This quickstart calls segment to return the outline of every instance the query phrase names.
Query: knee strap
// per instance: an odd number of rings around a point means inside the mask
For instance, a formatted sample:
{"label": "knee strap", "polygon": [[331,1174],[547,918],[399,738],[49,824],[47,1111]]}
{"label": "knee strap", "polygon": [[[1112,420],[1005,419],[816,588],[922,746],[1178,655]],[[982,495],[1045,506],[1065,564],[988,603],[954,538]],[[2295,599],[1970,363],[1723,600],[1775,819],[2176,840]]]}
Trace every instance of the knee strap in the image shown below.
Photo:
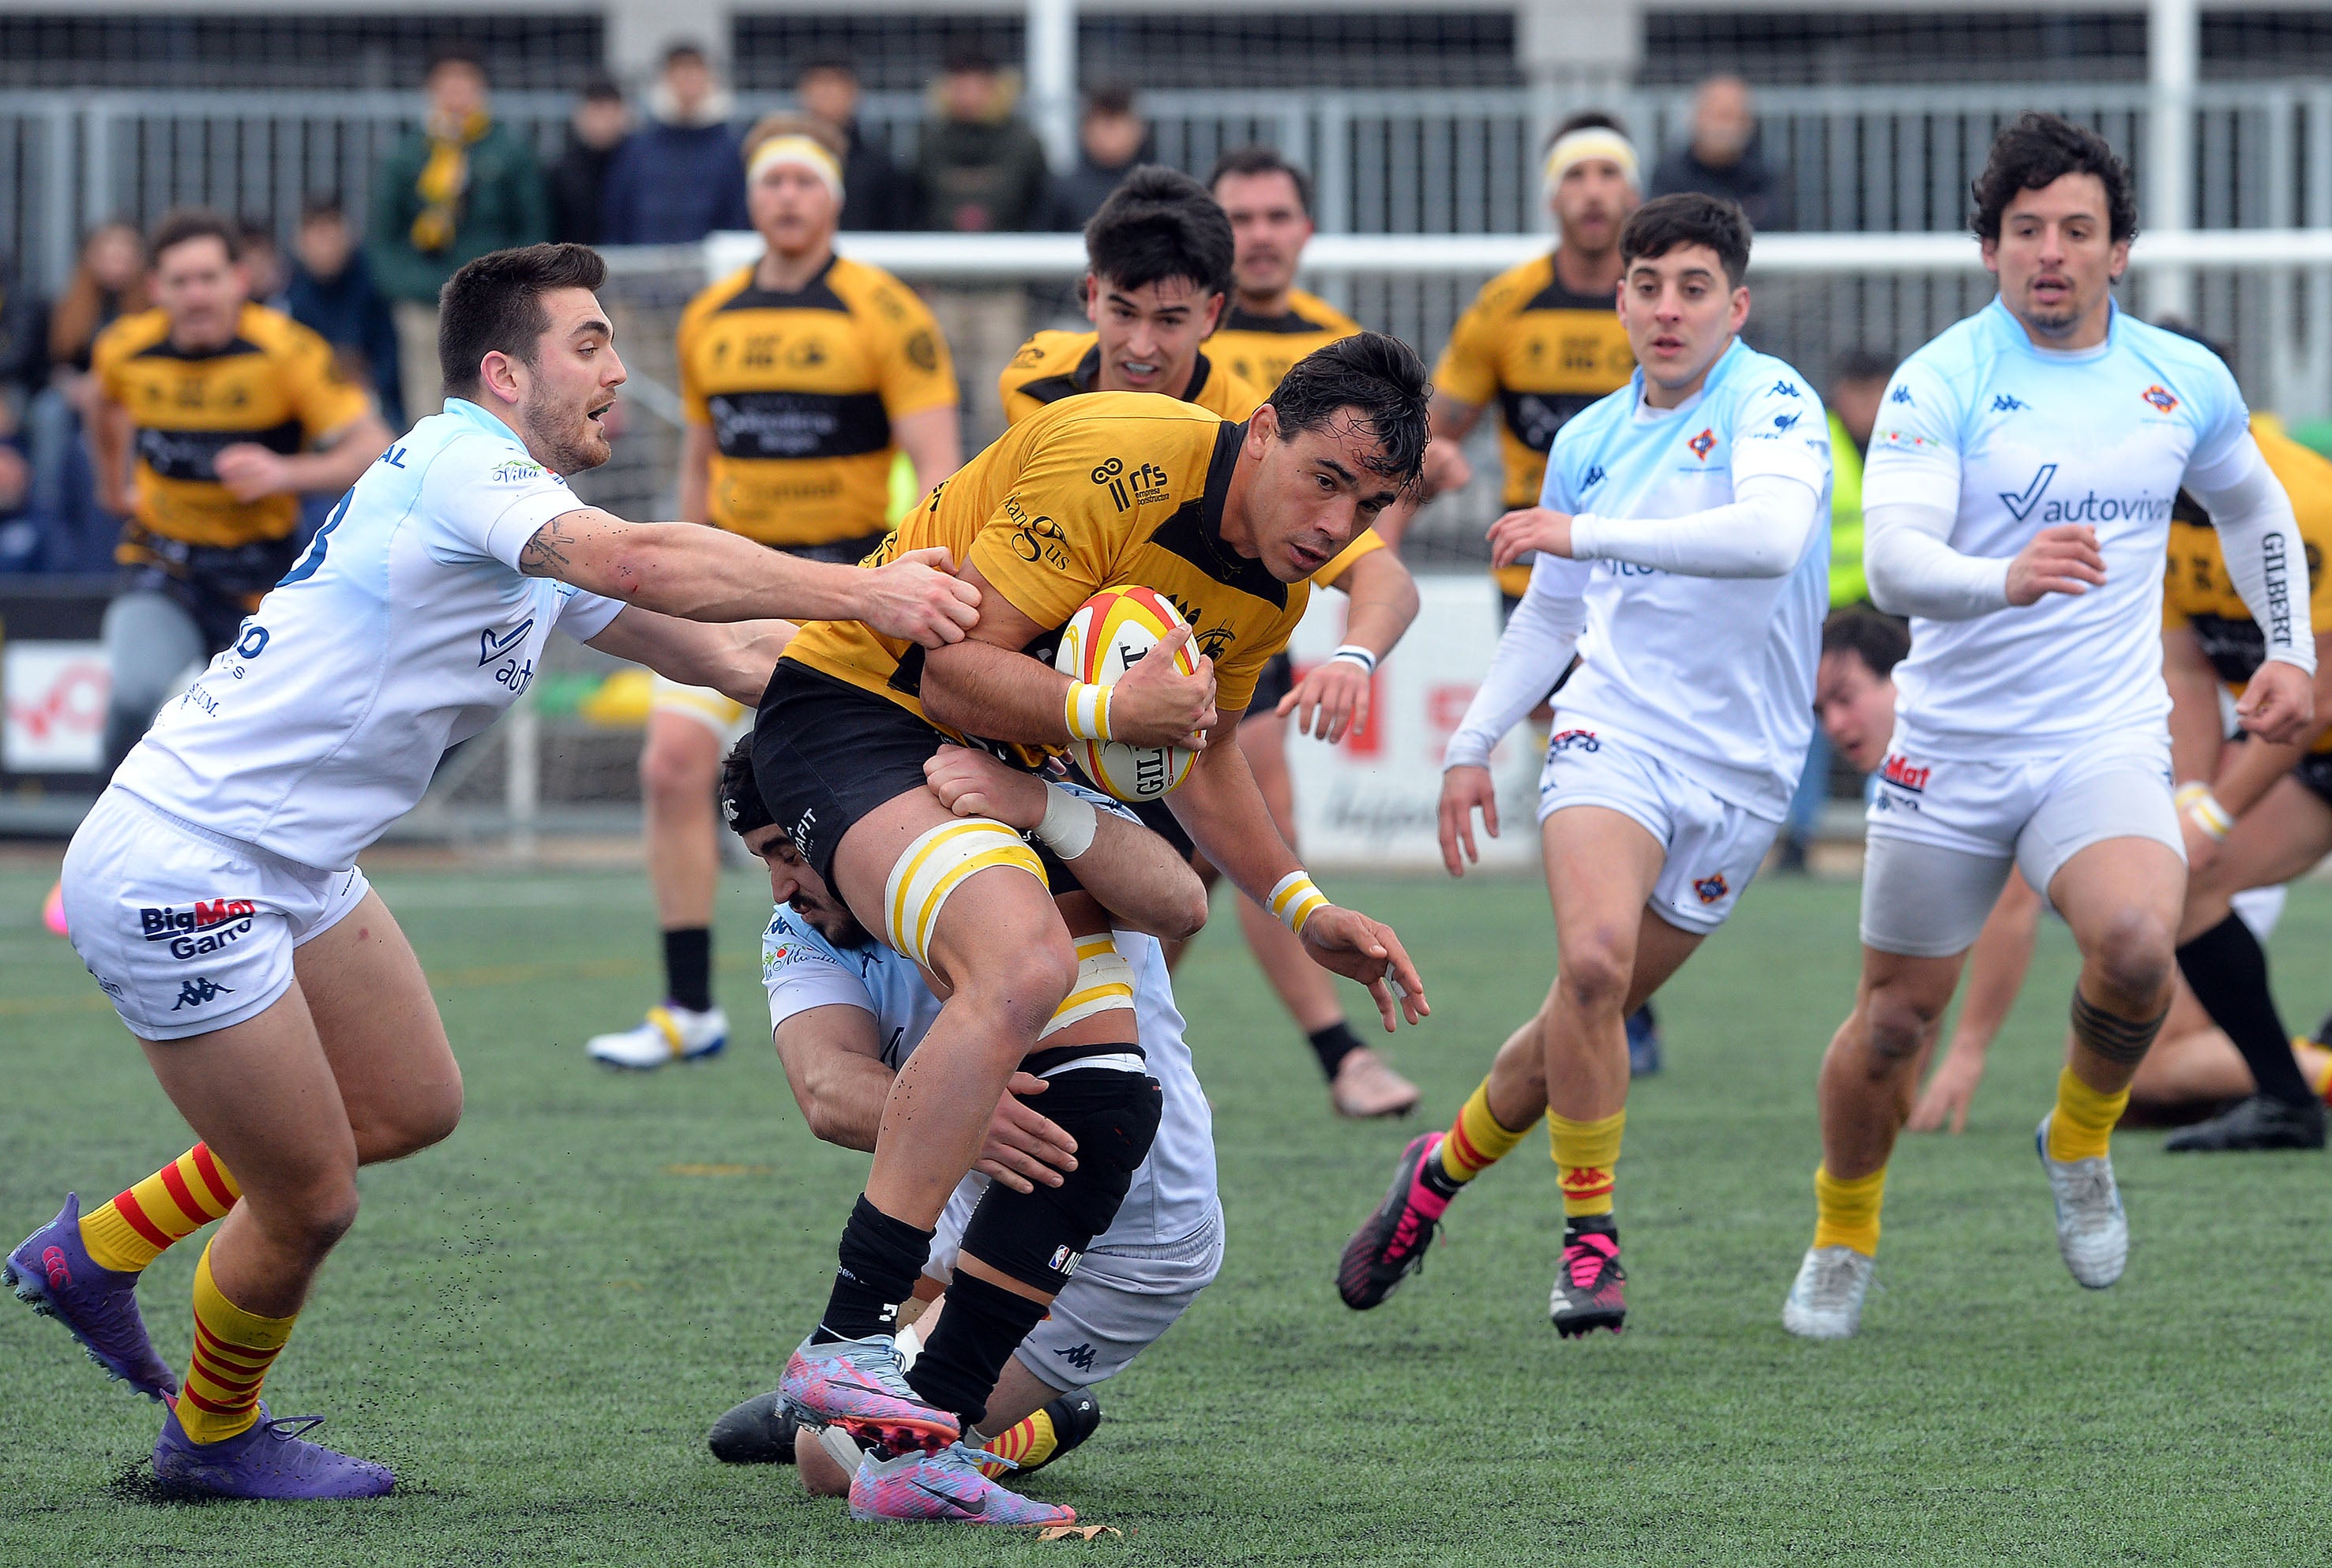
{"label": "knee strap", "polygon": [[1116,949],[1112,932],[1075,938],[1078,964],[1076,979],[1070,992],[1039,1034],[1040,1041],[1085,1018],[1112,1009],[1133,1008],[1133,973],[1130,964]]}
{"label": "knee strap", "polygon": [[927,966],[930,942],[941,907],[952,892],[972,875],[991,865],[1017,865],[1045,884],[1045,872],[1036,854],[1020,837],[999,822],[974,817],[943,823],[915,838],[894,867],[884,890],[883,937],[895,951]]}
{"label": "knee strap", "polygon": [[1057,1189],[1041,1186],[1027,1194],[992,1181],[965,1227],[960,1249],[1007,1276],[1038,1289],[1056,1294],[1068,1283],[1091,1240],[1113,1223],[1139,1167],[1147,1158],[1162,1114],[1162,1092],[1155,1080],[1138,1073],[1087,1067],[1065,1070],[1049,1079],[1047,1092],[1025,1101],[1075,1139],[1078,1165]]}

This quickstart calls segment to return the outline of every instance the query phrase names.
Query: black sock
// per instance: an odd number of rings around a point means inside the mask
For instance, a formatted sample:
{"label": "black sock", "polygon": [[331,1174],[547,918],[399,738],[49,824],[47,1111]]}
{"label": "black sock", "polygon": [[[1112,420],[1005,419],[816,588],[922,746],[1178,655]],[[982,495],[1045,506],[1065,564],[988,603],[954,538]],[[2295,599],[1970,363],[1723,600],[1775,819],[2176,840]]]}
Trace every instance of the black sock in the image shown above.
{"label": "black sock", "polygon": [[1307,1037],[1325,1076],[1333,1082],[1343,1058],[1352,1051],[1361,1048],[1362,1044],[1353,1034],[1346,1021],[1339,1021],[1309,1034]]}
{"label": "black sock", "polygon": [[949,1285],[937,1327],[906,1376],[909,1386],[930,1405],[957,1414],[967,1432],[985,1417],[985,1401],[1012,1353],[1047,1313],[1047,1305],[966,1274],[959,1267]]}
{"label": "black sock", "polygon": [[711,928],[693,927],[664,931],[663,939],[666,999],[687,1010],[703,1012],[712,1009],[711,975]]}
{"label": "black sock", "polygon": [[891,1334],[895,1327],[897,1305],[911,1295],[927,1257],[933,1234],[883,1214],[862,1194],[849,1217],[838,1248],[839,1265],[830,1300],[810,1343],[818,1343]]}
{"label": "black sock", "polygon": [[2214,1023],[2229,1036],[2249,1066],[2260,1093],[2294,1105],[2307,1105],[2316,1102],[2300,1072],[2270,989],[2266,957],[2251,929],[2233,914],[2179,948],[2176,955],[2182,973]]}

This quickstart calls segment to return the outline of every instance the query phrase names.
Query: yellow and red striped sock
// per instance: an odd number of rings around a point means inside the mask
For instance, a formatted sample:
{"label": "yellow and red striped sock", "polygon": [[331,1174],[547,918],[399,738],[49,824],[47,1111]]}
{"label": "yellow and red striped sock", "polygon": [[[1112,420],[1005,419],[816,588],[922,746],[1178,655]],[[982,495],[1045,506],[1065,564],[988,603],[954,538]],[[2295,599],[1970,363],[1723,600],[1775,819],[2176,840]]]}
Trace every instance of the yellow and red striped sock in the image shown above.
{"label": "yellow and red striped sock", "polygon": [[141,1272],[161,1252],[212,1221],[224,1218],[242,1194],[229,1171],[199,1142],[179,1158],[80,1219],[82,1243],[99,1267],[117,1272]]}
{"label": "yellow and red striped sock", "polygon": [[1553,1159],[1557,1166],[1566,1219],[1611,1214],[1613,1208],[1614,1167],[1620,1148],[1626,1114],[1624,1108],[1610,1116],[1590,1121],[1575,1121],[1549,1111],[1547,1114]]}
{"label": "yellow and red striped sock", "polygon": [[1454,1184],[1467,1182],[1510,1152],[1528,1133],[1530,1123],[1519,1129],[1508,1129],[1499,1123],[1491,1111],[1488,1099],[1488,1078],[1485,1078],[1462,1107],[1439,1148],[1438,1157],[1443,1171]]}
{"label": "yellow and red striped sock", "polygon": [[1058,1436],[1047,1409],[1042,1408],[985,1443],[981,1451],[1012,1462],[1010,1466],[983,1463],[979,1468],[992,1479],[1007,1473],[1009,1468],[1035,1468],[1051,1458],[1058,1447]]}
{"label": "yellow and red striped sock", "polygon": [[2332,1054],[2318,1042],[2304,1037],[2295,1037],[2294,1047],[2303,1076],[2312,1091],[2320,1098],[2332,1104]]}
{"label": "yellow and red striped sock", "polygon": [[194,1343],[187,1375],[175,1411],[188,1439],[197,1444],[222,1441],[247,1430],[257,1420],[257,1405],[264,1375],[292,1334],[298,1315],[279,1318],[263,1317],[236,1305],[221,1293],[212,1274],[207,1245],[196,1267],[193,1289]]}

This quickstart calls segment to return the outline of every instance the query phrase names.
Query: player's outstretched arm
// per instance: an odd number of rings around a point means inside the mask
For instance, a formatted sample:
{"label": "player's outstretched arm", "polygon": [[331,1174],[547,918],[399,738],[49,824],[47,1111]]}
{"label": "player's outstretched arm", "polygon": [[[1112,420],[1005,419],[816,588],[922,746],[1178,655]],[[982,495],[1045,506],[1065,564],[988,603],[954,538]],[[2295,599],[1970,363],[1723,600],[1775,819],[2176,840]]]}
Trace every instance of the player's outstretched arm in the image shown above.
{"label": "player's outstretched arm", "polygon": [[1420,602],[1414,578],[1391,548],[1371,550],[1354,560],[1334,585],[1349,596],[1344,641],[1327,660],[1311,669],[1276,707],[1277,716],[1295,715],[1301,731],[1333,744],[1366,724],[1374,671],[1415,620]]}
{"label": "player's outstretched arm", "polygon": [[1168,798],[1170,807],[1199,847],[1238,888],[1294,929],[1315,963],[1366,985],[1389,1032],[1404,1018],[1413,1025],[1430,1011],[1421,980],[1392,929],[1356,911],[1332,904],[1320,894],[1277,829],[1238,746],[1227,744],[1201,752],[1186,781]]}
{"label": "player's outstretched arm", "polygon": [[1821,489],[1792,475],[1759,472],[1737,479],[1733,502],[1668,519],[1616,518],[1584,512],[1571,516],[1540,506],[1502,515],[1489,531],[1494,565],[1504,568],[1533,550],[1576,559],[1610,559],[1677,574],[1718,578],[1767,578],[1785,576],[1795,569],[1822,517]]}
{"label": "player's outstretched arm", "polygon": [[2105,582],[2105,565],[2094,529],[2085,524],[2058,524],[2040,530],[2018,555],[2006,559],[1968,556],[1952,549],[1947,541],[1956,518],[1947,508],[1891,502],[1866,506],[1865,566],[1873,604],[1890,614],[1943,620],[1967,619],[2012,607],[2026,607],[2052,593],[2077,597]]}
{"label": "player's outstretched arm", "polygon": [[553,517],[533,534],[521,552],[519,565],[527,575],[554,578],[630,605],[694,621],[855,619],[884,635],[934,646],[961,640],[979,618],[979,590],[954,575],[945,550],[913,550],[878,569],[811,561],[774,551],[724,531],[685,522],[635,523],[588,506]]}
{"label": "player's outstretched arm", "polygon": [[1073,870],[1078,881],[1117,924],[1169,941],[1187,940],[1203,927],[1209,913],[1206,888],[1199,876],[1165,839],[1147,827],[975,749],[944,745],[924,766],[927,781],[942,804],[959,817],[981,817],[1036,835]]}
{"label": "player's outstretched arm", "polygon": [[632,606],[625,607],[588,645],[594,648],[642,665],[683,684],[711,687],[750,709],[757,706],[772,674],[777,659],[798,629],[791,622],[774,620],[711,624],[687,620]]}
{"label": "player's outstretched arm", "polygon": [[[796,1013],[779,1023],[772,1037],[790,1087],[814,1134],[823,1142],[872,1152],[894,1073],[882,1061],[876,1016],[853,1005],[827,1005]],[[975,1169],[1022,1193],[1032,1191],[1032,1182],[1058,1187],[1075,1164],[1074,1139],[1014,1096],[1039,1096],[1047,1087],[1046,1080],[1016,1072],[997,1109]]]}

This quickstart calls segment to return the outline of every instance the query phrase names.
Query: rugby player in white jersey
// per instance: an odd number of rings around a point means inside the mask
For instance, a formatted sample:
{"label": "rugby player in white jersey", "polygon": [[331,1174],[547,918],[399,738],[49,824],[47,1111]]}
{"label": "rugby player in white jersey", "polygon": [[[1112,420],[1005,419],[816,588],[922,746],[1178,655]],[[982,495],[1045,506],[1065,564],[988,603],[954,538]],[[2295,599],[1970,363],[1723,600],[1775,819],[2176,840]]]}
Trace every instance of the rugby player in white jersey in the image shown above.
{"label": "rugby player in white jersey", "polygon": [[[936,1403],[951,1396],[964,1433],[960,1444],[932,1456],[916,1451],[860,1466],[849,1448],[831,1449],[796,1431],[779,1393],[762,1394],[726,1413],[711,1434],[714,1453],[732,1462],[799,1460],[804,1485],[819,1495],[849,1494],[855,1516],[1005,1524],[1068,1523],[1075,1513],[1015,1496],[982,1475],[1055,1458],[1064,1435],[1081,1441],[1098,1420],[1096,1404],[1062,1397],[1110,1378],[1164,1334],[1220,1268],[1223,1238],[1208,1104],[1195,1076],[1159,941],[1189,935],[1206,919],[1206,889],[1174,846],[1102,796],[1016,770],[978,751],[946,747],[929,764],[932,789],[959,815],[989,817],[1030,835],[1056,888],[1080,889],[1106,912],[1117,951],[1085,964],[1107,1011],[1126,1010],[1161,1099],[1157,1133],[1113,1213],[1027,1337],[982,1356],[976,1338],[950,1331],[947,1298],[914,1324],[922,1352],[906,1365],[907,1382]],[[723,809],[751,851],[766,862],[779,905],[763,938],[763,967],[776,1047],[806,1119],[822,1140],[871,1152],[894,1076],[921,1043],[941,1008],[922,968],[872,938],[769,817],[755,781],[750,742],[731,751],[722,776]],[[992,1275],[989,1253],[1000,1235],[1024,1234],[1037,1185],[1056,1196],[1081,1142],[1046,1116],[1054,1079],[1083,1067],[1088,1057],[1037,1076],[1024,1069],[997,1106],[980,1162],[950,1199],[922,1281],[933,1294],[955,1268]],[[1075,1433],[1038,1432],[1025,1423],[1042,1410],[1079,1421]]]}
{"label": "rugby player in white jersey", "polygon": [[1417,1265],[1450,1198],[1547,1114],[1567,1221],[1550,1315],[1564,1337],[1624,1325],[1624,1284],[1611,1199],[1630,1071],[1623,1022],[1724,923],[1779,831],[1806,751],[1828,568],[1829,441],[1823,408],[1806,378],[1737,339],[1748,314],[1749,225],[1735,203],[1683,193],[1645,203],[1623,227],[1618,306],[1639,366],[1630,384],[1573,416],[1553,440],[1540,507],[1506,513],[1490,531],[1497,563],[1538,550],[1529,588],[1446,755],[1440,840],[1452,875],[1476,856],[1473,815],[1498,832],[1490,751],[1552,688],[1576,652],[1583,663],[1561,691],[1540,793],[1541,835],[1559,942],[1556,979],[1542,1009],[1510,1037],[1448,1133],[1427,1133],[1407,1146],[1386,1200],[1347,1246],[1337,1282],[1348,1306],[1372,1308]]}
{"label": "rugby player in white jersey", "polygon": [[[444,291],[439,343],[448,403],[380,455],[225,650],[131,752],[71,843],[62,883],[75,949],[144,1049],[163,1090],[201,1138],[195,1164],[225,1219],[196,1271],[194,1358],[183,1390],[174,1388],[138,1320],[134,1273],[95,1262],[113,1244],[87,1231],[74,1203],[18,1250],[17,1293],[64,1323],[103,1364],[156,1397],[177,1396],[153,1451],[156,1476],[169,1487],[235,1497],[338,1498],[386,1493],[391,1472],[303,1439],[313,1421],[269,1420],[259,1391],[324,1257],[356,1219],[358,1166],[409,1154],[448,1135],[460,1115],[461,1076],[425,980],[397,923],[355,865],[357,856],[418,801],[447,748],[483,729],[530,684],[552,627],[673,677],[754,701],[788,629],[777,617],[866,616],[926,645],[960,639],[977,617],[977,594],[929,559],[879,571],[799,560],[691,523],[632,524],[577,501],[563,479],[609,456],[602,422],[625,376],[595,291],[606,268],[586,246],[546,245],[492,253],[462,268]],[[184,1234],[157,1228],[148,1207],[145,1258]]]}
{"label": "rugby player in white jersey", "polygon": [[2314,655],[2303,558],[2289,502],[2260,454],[2233,377],[2207,348],[2123,314],[2111,298],[2137,226],[2128,173],[2099,136],[2050,115],[2028,114],[2002,132],[1974,187],[1974,227],[1999,296],[1906,360],[1888,391],[1864,481],[1868,571],[1874,602],[1913,618],[1912,653],[1897,669],[1897,724],[1870,812],[1861,920],[1864,966],[1854,1009],[1830,1045],[1819,1082],[1823,1140],[1815,1236],[1782,1311],[1791,1333],[1830,1339],[1856,1333],[1874,1261],[1887,1162],[1911,1104],[1918,1060],[1949,1000],[1964,958],[2012,866],[2064,916],[2082,957],[2055,1105],[2039,1123],[2038,1152],[2052,1190],[2060,1254],[2079,1284],[2102,1289],[2121,1276],[2128,1229],[2109,1161],[2109,1135],[2168,1008],[2185,876],[2184,839],[2173,793],[2160,633],[2165,557],[2174,500],[2183,484],[2213,517],[2230,577],[2260,626],[2265,658],[2236,709],[2244,729],[2273,743],[2294,740],[2311,718]]}

